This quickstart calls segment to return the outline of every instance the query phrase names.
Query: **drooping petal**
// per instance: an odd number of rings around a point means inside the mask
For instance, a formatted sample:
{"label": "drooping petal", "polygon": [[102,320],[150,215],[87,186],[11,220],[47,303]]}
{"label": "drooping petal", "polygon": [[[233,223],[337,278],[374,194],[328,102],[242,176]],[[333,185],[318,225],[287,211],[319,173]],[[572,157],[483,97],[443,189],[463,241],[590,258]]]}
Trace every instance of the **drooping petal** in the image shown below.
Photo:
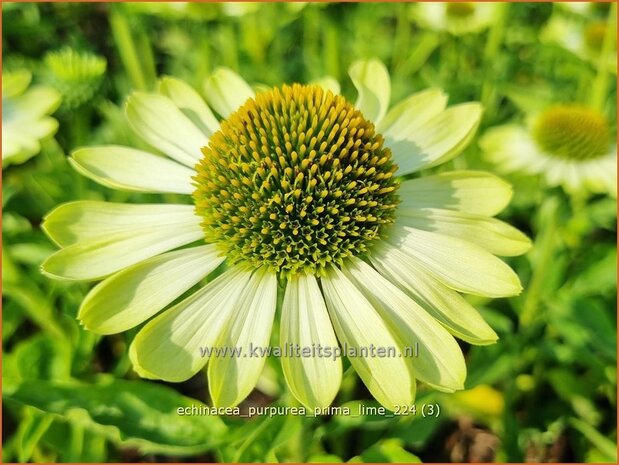
{"label": "drooping petal", "polygon": [[487,216],[494,216],[507,206],[512,196],[512,190],[510,185],[501,179],[489,173],[472,171],[455,171],[403,181],[398,191],[403,206],[413,208],[434,208],[447,209]]}
{"label": "drooping petal", "polygon": [[455,291],[445,286],[437,279],[417,265],[398,249],[390,246],[383,246],[376,249],[370,258],[374,265],[380,273],[402,289],[425,310],[445,327],[452,334],[470,343],[479,345],[490,344],[497,340],[497,335],[476,310],[460,295]]}
{"label": "drooping petal", "polygon": [[383,63],[376,59],[370,60],[362,60],[354,62],[349,69],[349,75],[358,92],[358,97],[355,105],[363,114],[365,118],[371,121],[375,124],[379,123],[386,113],[389,105],[391,88],[389,74]]}
{"label": "drooping petal", "polygon": [[450,160],[460,153],[470,142],[477,129],[482,113],[481,105],[477,103],[467,103],[453,106],[435,116],[421,126],[406,138],[398,139],[388,139],[387,144],[392,150],[395,162],[399,168],[397,174],[403,175],[436,166]]}
{"label": "drooping petal", "polygon": [[519,294],[522,288],[518,277],[511,268],[502,261],[480,247],[464,240],[440,234],[407,227],[393,229],[389,241],[391,245],[399,249],[423,268],[431,273],[448,287],[461,292],[490,297],[505,297]]}
{"label": "drooping petal", "polygon": [[435,320],[414,301],[370,266],[361,260],[353,257],[343,268],[344,273],[352,280],[365,297],[374,307],[392,330],[407,347],[415,347],[416,343],[420,348],[416,357],[412,359],[416,378],[443,390],[454,391],[463,388],[466,375],[466,367],[463,355],[455,339]]}
{"label": "drooping petal", "polygon": [[239,302],[241,294],[249,282],[252,272],[244,271],[237,266],[228,270],[194,294],[148,322],[136,336],[130,348],[130,356],[134,369],[140,376],[174,382],[184,381],[198,372],[207,362],[210,355],[209,350],[213,348]]}
{"label": "drooping petal", "polygon": [[191,183],[191,178],[195,173],[192,169],[166,158],[150,154],[133,148],[117,146],[101,146],[84,148],[76,150],[69,159],[74,168],[82,174],[107,187],[124,190],[144,192],[165,192],[189,194],[195,190]]}
{"label": "drooping petal", "polygon": [[225,119],[229,116],[241,106],[250,98],[254,97],[254,92],[244,79],[235,72],[227,68],[217,68],[204,83],[204,91],[207,101],[217,112],[221,116]]}
{"label": "drooping petal", "polygon": [[170,98],[174,103],[202,132],[208,136],[215,132],[219,129],[219,122],[211,110],[199,94],[190,86],[181,80],[166,76],[160,80],[159,92]]}
{"label": "drooping petal", "polygon": [[148,259],[111,276],[92,289],[82,303],[78,316],[83,325],[89,330],[101,334],[112,334],[127,330],[141,323],[157,313],[214,270],[224,259],[215,245],[205,245],[197,247],[170,252]]}
{"label": "drooping petal", "polygon": [[234,407],[245,398],[255,387],[266,361],[267,349],[272,328],[277,296],[277,282],[275,274],[265,269],[255,271],[243,290],[230,321],[217,341],[216,346],[223,348],[238,348],[242,350],[242,355],[228,353],[211,355],[208,368],[209,390],[214,405],[220,407]]}
{"label": "drooping petal", "polygon": [[433,231],[465,240],[475,244],[487,250],[493,254],[501,256],[516,256],[525,253],[531,246],[530,240],[520,231],[506,223],[493,218],[450,210],[429,208],[419,209],[402,207],[398,209],[398,224],[428,231]]}
{"label": "drooping petal", "polygon": [[395,410],[398,406],[411,405],[415,397],[416,388],[412,364],[405,358],[396,356],[402,353],[400,344],[377,311],[350,280],[340,271],[333,267],[321,281],[326,303],[334,327],[339,340],[358,353],[367,352],[371,347],[388,349],[392,347],[398,352],[395,357],[349,356],[349,360],[373,396],[388,409]]}
{"label": "drooping petal", "polygon": [[318,346],[333,351],[338,345],[337,341],[321,291],[315,278],[310,275],[299,275],[292,278],[287,284],[282,308],[281,323],[280,345],[285,352],[281,360],[285,378],[292,392],[299,401],[308,408],[324,408],[330,405],[338,392],[342,376],[342,365],[339,357],[322,356],[306,356],[291,353],[293,347],[300,348]]}
{"label": "drooping petal", "polygon": [[137,134],[151,145],[172,158],[185,165],[193,167],[202,156],[201,148],[207,145],[208,141],[207,135],[198,129],[194,123],[174,104],[172,100],[162,95],[135,92],[128,98],[126,106],[126,113],[130,124]]}

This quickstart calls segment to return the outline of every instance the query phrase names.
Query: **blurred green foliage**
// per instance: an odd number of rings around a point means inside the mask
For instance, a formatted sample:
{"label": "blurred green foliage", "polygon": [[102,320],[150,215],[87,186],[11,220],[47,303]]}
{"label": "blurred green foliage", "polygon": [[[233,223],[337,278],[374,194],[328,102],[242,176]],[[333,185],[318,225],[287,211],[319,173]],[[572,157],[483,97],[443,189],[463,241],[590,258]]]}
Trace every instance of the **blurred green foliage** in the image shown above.
{"label": "blurred green foliage", "polygon": [[[71,170],[65,156],[79,146],[107,143],[141,146],[123,120],[123,100],[134,89],[153,90],[158,76],[171,75],[185,80],[198,90],[213,68],[224,65],[240,72],[251,83],[269,85],[292,81],[305,82],[328,74],[341,81],[344,96],[355,97],[345,71],[354,59],[378,57],[388,66],[393,82],[392,103],[425,87],[443,87],[453,103],[479,99],[485,106],[483,129],[518,118],[542,102],[565,101],[587,102],[598,71],[595,64],[539,37],[551,15],[564,15],[578,21],[605,19],[609,9],[601,5],[582,14],[547,3],[516,3],[504,6],[486,31],[458,36],[422,28],[414,20],[414,4],[171,4],[3,3],[3,65],[7,70],[28,69],[37,82],[55,86],[65,99],[56,116],[61,126],[55,137],[44,141],[41,153],[27,163],[3,170],[3,461],[63,462],[172,460],[249,462],[258,461],[368,462],[503,461],[616,462],[616,198],[570,196],[559,189],[547,189],[538,178],[511,176],[516,196],[504,217],[535,239],[530,254],[510,261],[521,277],[526,291],[518,298],[497,300],[471,299],[501,338],[496,346],[464,347],[468,366],[467,391],[451,395],[420,389],[417,405],[438,404],[442,410],[439,418],[374,416],[272,417],[244,418],[176,415],[176,407],[207,402],[204,375],[177,385],[140,380],[132,371],[126,352],[135,331],[104,338],[85,331],[76,322],[77,309],[89,286],[48,280],[39,274],[39,265],[55,248],[38,228],[44,215],[59,203],[79,199],[150,201],[162,196],[124,193],[102,188]],[[262,383],[245,405],[290,405],[278,360],[270,360]],[[376,405],[350,369],[334,405]],[[494,169],[482,160],[475,140],[450,168]],[[604,96],[604,110],[610,121],[616,121],[616,88],[611,81]]]}

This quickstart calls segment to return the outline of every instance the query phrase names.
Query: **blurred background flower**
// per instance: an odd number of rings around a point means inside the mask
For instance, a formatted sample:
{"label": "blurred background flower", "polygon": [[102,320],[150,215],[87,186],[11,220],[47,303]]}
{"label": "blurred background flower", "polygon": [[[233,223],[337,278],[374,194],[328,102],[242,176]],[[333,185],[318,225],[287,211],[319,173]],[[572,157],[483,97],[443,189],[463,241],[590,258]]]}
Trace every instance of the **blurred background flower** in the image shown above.
{"label": "blurred background flower", "polygon": [[55,133],[58,127],[57,120],[48,116],[57,108],[61,101],[61,97],[53,88],[42,86],[29,87],[33,75],[24,69],[11,72],[2,73],[2,159],[3,165],[23,163],[40,151],[40,140],[45,138]]}
{"label": "blurred background flower", "polygon": [[48,52],[43,59],[43,72],[47,83],[61,93],[62,98],[61,111],[70,111],[75,110],[89,101],[96,96],[102,83],[106,68],[106,58],[87,52],[79,52],[71,48],[64,48],[58,51]]}
{"label": "blurred background flower", "polygon": [[490,160],[498,165],[498,169],[504,172],[519,172],[542,175],[551,186],[561,185],[568,191],[574,193],[605,193],[615,197],[617,193],[617,158],[616,135],[604,116],[595,110],[579,105],[561,104],[547,107],[543,112],[528,117],[528,126],[508,125],[490,129],[480,140],[480,145]]}
{"label": "blurred background flower", "polygon": [[480,32],[484,29],[488,28],[494,19],[494,13],[496,9],[496,4],[492,3],[460,2],[423,2],[411,5],[412,16],[424,27],[440,31],[446,31],[452,34],[457,35]]}

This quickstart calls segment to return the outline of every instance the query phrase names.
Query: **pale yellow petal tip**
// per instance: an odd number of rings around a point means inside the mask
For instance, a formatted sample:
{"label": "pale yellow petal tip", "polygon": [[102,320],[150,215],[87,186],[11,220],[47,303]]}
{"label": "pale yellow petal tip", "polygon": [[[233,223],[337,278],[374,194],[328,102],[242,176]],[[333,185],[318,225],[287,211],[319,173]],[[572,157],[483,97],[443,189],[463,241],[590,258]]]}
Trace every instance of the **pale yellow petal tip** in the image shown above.
{"label": "pale yellow petal tip", "polygon": [[103,330],[95,325],[92,325],[88,320],[88,318],[84,318],[81,314],[81,308],[77,317],[78,322],[83,329],[92,333],[104,336],[107,335],[116,334],[108,330],[108,331]]}
{"label": "pale yellow petal tip", "polygon": [[[144,99],[157,94],[150,94],[146,92],[142,91],[133,91],[126,99],[124,105],[124,110],[126,115],[129,116],[128,113],[132,109],[136,109],[135,107],[141,104]],[[164,96],[159,96],[162,97]]]}
{"label": "pale yellow petal tip", "polygon": [[457,379],[451,380],[442,384],[437,384],[425,382],[426,385],[438,391],[448,393],[452,393],[464,390],[465,388],[466,375],[466,371],[464,371],[463,375]]}
{"label": "pale yellow petal tip", "polygon": [[80,150],[75,150],[67,159],[68,163],[75,171],[82,175],[87,176],[90,174],[89,172],[83,165],[79,158],[81,154]]}
{"label": "pale yellow petal tip", "polygon": [[482,117],[485,110],[483,106],[480,102],[468,102],[455,105],[450,108],[458,108],[456,107],[465,108],[469,112],[471,116],[471,120],[474,124],[472,126],[478,125]]}
{"label": "pale yellow petal tip", "polygon": [[163,75],[159,80],[157,84],[157,90],[162,94],[166,95],[166,87],[171,84],[173,85],[177,83],[183,84],[187,84],[183,81],[178,79],[171,76]]}
{"label": "pale yellow petal tip", "polygon": [[416,396],[413,392],[413,395],[400,399],[383,399],[375,398],[379,403],[388,410],[392,412],[402,412],[403,408],[407,406],[411,406],[414,405]]}
{"label": "pale yellow petal tip", "polygon": [[334,398],[327,402],[316,399],[316,402],[312,402],[311,400],[307,399],[303,399],[295,395],[295,398],[307,409],[313,411],[321,410],[325,410],[329,408],[333,404]]}
{"label": "pale yellow petal tip", "polygon": [[223,78],[227,76],[231,76],[240,77],[240,75],[230,68],[226,67],[216,67],[211,74],[206,77],[204,84],[207,85],[212,83],[219,79]]}
{"label": "pale yellow petal tip", "polygon": [[118,334],[124,330],[115,331],[105,327],[105,325],[97,324],[92,322],[84,305],[81,305],[78,311],[77,318],[79,324],[86,330],[93,333],[104,336],[107,335]]}
{"label": "pale yellow petal tip", "polygon": [[469,338],[465,341],[472,345],[481,346],[485,346],[492,345],[497,343],[499,339],[499,336],[493,331],[494,336],[490,336],[482,338],[477,339],[473,339]]}
{"label": "pale yellow petal tip", "polygon": [[78,281],[84,281],[79,279],[65,276],[61,274],[58,270],[54,270],[54,266],[50,266],[50,263],[53,259],[56,254],[53,254],[45,260],[40,266],[39,269],[40,273],[48,278],[60,281],[69,281],[73,282]]}
{"label": "pale yellow petal tip", "polygon": [[366,66],[376,66],[387,69],[386,68],[384,64],[381,60],[376,57],[370,57],[372,58],[360,59],[356,60],[350,65],[349,70],[349,71],[354,68],[365,65]]}
{"label": "pale yellow petal tip", "polygon": [[133,371],[142,378],[149,379],[162,379],[145,370],[139,363],[136,346],[136,339],[134,339],[129,348],[129,358],[132,364]]}
{"label": "pale yellow petal tip", "polygon": [[326,409],[332,405],[338,393],[341,382],[341,376],[336,389],[330,392],[316,393],[311,393],[300,392],[296,389],[287,381],[288,388],[293,396],[305,407],[309,410]]}
{"label": "pale yellow petal tip", "polygon": [[517,255],[521,255],[525,254],[530,251],[533,245],[533,241],[527,236],[523,233],[522,247]]}
{"label": "pale yellow petal tip", "polygon": [[215,390],[211,381],[213,378],[210,372],[208,373],[209,385],[209,395],[213,406],[217,408],[233,408],[237,406],[250,395],[254,387],[250,388],[243,396],[240,390],[232,391],[231,386],[223,386],[222,388]]}

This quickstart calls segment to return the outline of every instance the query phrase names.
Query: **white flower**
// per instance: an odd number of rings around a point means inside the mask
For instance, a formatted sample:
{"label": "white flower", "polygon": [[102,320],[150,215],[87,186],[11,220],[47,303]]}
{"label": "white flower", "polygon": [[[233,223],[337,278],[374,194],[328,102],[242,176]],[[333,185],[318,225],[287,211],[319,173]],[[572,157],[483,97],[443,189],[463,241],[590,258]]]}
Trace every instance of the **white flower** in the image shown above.
{"label": "white flower", "polygon": [[[606,20],[586,20],[578,18],[569,18],[558,14],[554,14],[549,21],[540,34],[540,38],[543,42],[550,43],[554,43],[565,49],[582,59],[596,65],[599,63],[608,26]],[[616,75],[617,69],[616,33],[611,39],[613,45],[604,56],[605,63]]]}
{"label": "white flower", "polygon": [[[444,391],[462,390],[466,371],[463,355],[453,335],[477,345],[495,342],[497,336],[459,292],[498,298],[519,293],[521,288],[517,275],[495,255],[519,255],[529,248],[529,240],[513,227],[493,218],[510,201],[511,189],[505,182],[488,173],[457,171],[412,178],[413,174],[453,159],[473,137],[482,114],[479,103],[466,103],[446,108],[447,97],[437,88],[416,93],[389,110],[390,80],[384,64],[374,60],[354,63],[349,72],[359,95],[354,106],[339,95],[336,81],[322,80],[332,92],[315,84],[284,86],[256,93],[239,75],[219,68],[204,84],[208,106],[194,90],[176,79],[163,78],[159,94],[135,93],[127,102],[127,116],[135,132],[168,157],[116,145],[78,149],[70,162],[85,175],[109,187],[140,192],[169,192],[187,195],[188,205],[137,205],[84,201],[61,205],[45,218],[44,229],[61,248],[42,265],[44,273],[63,280],[104,280],[88,294],[78,314],[85,327],[102,334],[122,332],[149,320],[137,335],[129,351],[136,371],[143,377],[182,382],[207,365],[211,397],[216,406],[236,405],[254,389],[266,360],[258,357],[202,356],[200,347],[248,348],[268,346],[275,315],[279,280],[283,292],[279,344],[333,347],[340,343],[358,348],[393,347],[401,355],[407,346],[420,345],[419,357],[354,357],[348,358],[373,396],[389,409],[414,402],[417,379]],[[337,394],[343,373],[340,358],[286,356],[281,359],[286,380],[295,396],[308,407],[327,407]],[[177,299],[224,264],[226,269],[185,299]],[[225,120],[220,123],[211,108]]]}
{"label": "white flower", "polygon": [[551,186],[561,186],[569,192],[586,192],[607,193],[615,197],[617,193],[617,152],[616,143],[611,138],[610,128],[605,118],[598,112],[577,104],[551,106],[541,113],[530,116],[526,127],[515,124],[511,124],[489,129],[480,140],[480,144],[488,159],[494,162],[503,173],[516,172],[542,175]]}
{"label": "white flower", "polygon": [[468,33],[477,33],[487,28],[492,22],[495,15],[496,5],[492,3],[464,2],[419,2],[412,5],[412,10],[413,16],[422,26],[439,31],[446,31],[455,35],[460,35]]}
{"label": "white flower", "polygon": [[2,74],[2,165],[23,163],[40,151],[40,140],[54,134],[58,127],[57,120],[47,116],[52,113],[60,103],[60,95],[53,89],[39,85],[28,90],[31,79],[31,75],[27,70],[12,72],[6,72]]}

